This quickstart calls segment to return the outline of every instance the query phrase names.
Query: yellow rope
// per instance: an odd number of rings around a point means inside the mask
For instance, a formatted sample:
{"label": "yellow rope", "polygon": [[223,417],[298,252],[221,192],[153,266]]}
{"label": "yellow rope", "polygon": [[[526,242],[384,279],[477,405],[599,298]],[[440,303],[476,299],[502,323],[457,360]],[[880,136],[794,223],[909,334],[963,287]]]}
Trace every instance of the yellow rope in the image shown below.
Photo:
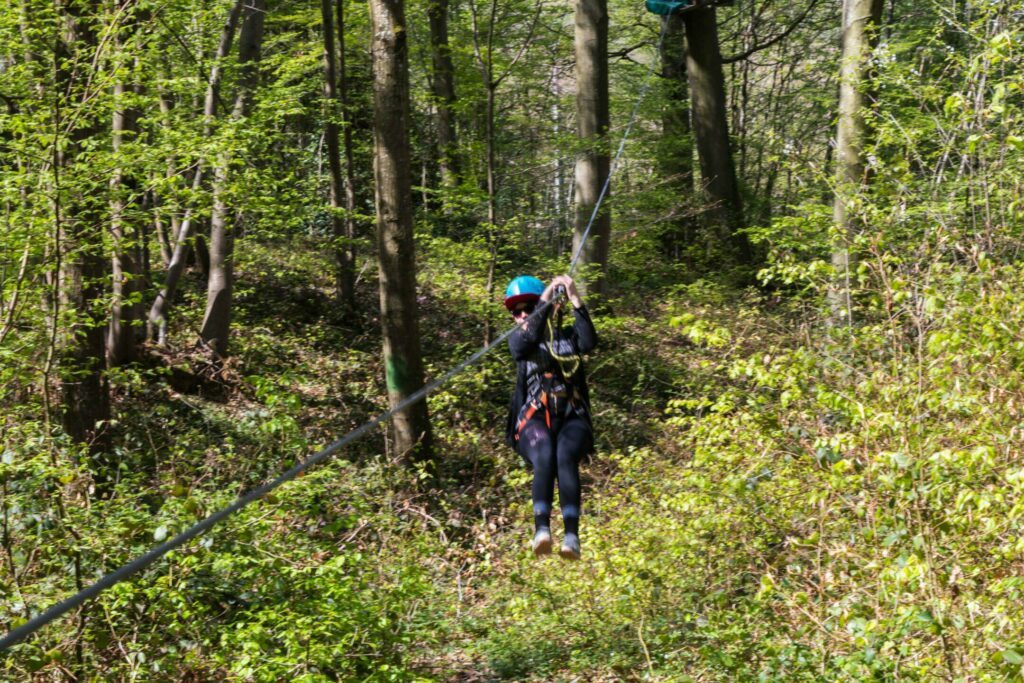
{"label": "yellow rope", "polygon": [[[574,354],[567,356],[563,356],[559,355],[556,349],[555,333],[552,321],[552,314],[547,317],[547,325],[549,336],[549,352],[558,364],[566,381],[570,381],[572,377],[579,367],[581,360],[579,354]],[[565,363],[572,362],[572,369],[567,372]]]}

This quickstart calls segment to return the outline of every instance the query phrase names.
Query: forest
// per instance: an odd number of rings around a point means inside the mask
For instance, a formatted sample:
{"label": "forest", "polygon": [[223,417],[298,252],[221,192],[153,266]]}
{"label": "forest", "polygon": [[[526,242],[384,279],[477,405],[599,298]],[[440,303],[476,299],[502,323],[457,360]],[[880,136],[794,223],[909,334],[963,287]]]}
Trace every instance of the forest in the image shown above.
{"label": "forest", "polygon": [[[1024,681],[1024,0],[7,0],[0,7],[0,679],[6,681],[950,681]],[[506,442],[506,414],[524,364],[514,346],[538,316],[582,315],[576,291],[514,311],[510,292],[524,274],[548,282],[571,273],[600,342],[572,367],[587,376],[594,453],[582,461],[582,512],[568,509],[561,463],[550,527],[557,546],[579,524],[578,546],[546,558],[538,548],[537,476]]]}

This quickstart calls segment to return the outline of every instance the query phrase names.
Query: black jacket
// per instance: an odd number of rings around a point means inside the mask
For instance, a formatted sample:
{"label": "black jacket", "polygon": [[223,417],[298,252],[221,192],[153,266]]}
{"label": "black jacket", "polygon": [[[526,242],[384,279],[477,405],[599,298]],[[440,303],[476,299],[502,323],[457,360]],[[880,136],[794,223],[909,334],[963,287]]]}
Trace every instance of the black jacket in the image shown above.
{"label": "black jacket", "polygon": [[[516,429],[518,417],[523,406],[528,400],[527,392],[528,382],[527,373],[530,360],[540,361],[542,365],[548,365],[553,361],[544,343],[549,319],[553,308],[549,304],[542,313],[529,321],[525,329],[519,328],[511,334],[508,340],[510,352],[517,365],[517,377],[515,389],[511,397],[508,409],[506,431],[506,442],[511,448],[516,449]],[[558,339],[570,341],[574,354],[582,356],[597,347],[598,337],[592,321],[585,307],[574,309],[575,320],[572,327],[565,327],[557,332]],[[566,378],[579,392],[585,408],[584,416],[592,429],[589,393],[582,360],[571,378]]]}

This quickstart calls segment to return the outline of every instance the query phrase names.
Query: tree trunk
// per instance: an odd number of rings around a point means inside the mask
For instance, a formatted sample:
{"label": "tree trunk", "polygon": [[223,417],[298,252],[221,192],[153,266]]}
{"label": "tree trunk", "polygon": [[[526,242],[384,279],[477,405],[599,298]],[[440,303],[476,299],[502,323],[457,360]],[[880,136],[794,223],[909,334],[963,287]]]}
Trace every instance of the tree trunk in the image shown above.
{"label": "tree trunk", "polygon": [[[565,189],[568,185],[566,167],[567,166],[560,155],[554,159],[554,177],[551,188],[551,201],[550,212],[552,219],[550,223],[548,239],[551,256],[557,256],[561,254],[563,236],[568,230],[568,218],[564,209],[566,203],[563,196],[570,193]],[[557,98],[551,106],[551,116],[553,123],[553,132],[556,140],[561,132],[562,114]]]}
{"label": "tree trunk", "polygon": [[460,178],[460,166],[458,160],[458,145],[454,111],[456,97],[453,66],[448,38],[448,14],[449,0],[428,0],[427,14],[429,22],[433,69],[433,91],[436,109],[436,131],[439,157],[438,162],[443,186],[451,188],[458,185]]}
{"label": "tree trunk", "polygon": [[[56,45],[57,80],[54,125],[58,131],[69,125],[63,114],[64,107],[76,107],[69,118],[75,121],[69,131],[68,144],[62,148],[55,146],[53,163],[56,231],[60,238],[61,265],[61,299],[73,317],[62,351],[63,426],[74,442],[88,443],[95,476],[101,482],[106,476],[105,467],[98,460],[108,444],[103,430],[112,413],[105,371],[105,321],[95,319],[95,313],[104,297],[103,217],[102,194],[97,187],[78,185],[68,191],[61,185],[65,174],[71,174],[86,141],[100,134],[99,120],[89,111],[88,93],[82,92],[86,75],[80,65],[91,63],[98,45],[97,36],[91,23],[101,12],[100,2],[60,2],[56,5],[64,27]],[[63,205],[62,196],[67,191],[69,198],[68,206]]]}
{"label": "tree trunk", "polygon": [[[325,135],[329,165],[329,197],[334,241],[336,293],[340,305],[349,310],[355,310],[354,285],[355,278],[353,253],[347,234],[345,221],[340,214],[345,193],[340,154],[339,127],[336,118],[341,112],[340,100],[337,90],[338,81],[335,68],[334,23],[331,0],[321,0],[324,47],[324,94],[326,102]],[[339,26],[339,31],[343,32],[343,28]]]}
{"label": "tree trunk", "polygon": [[[232,153],[228,147],[222,151],[215,168],[212,194],[213,202],[211,217],[210,260],[206,309],[200,334],[203,340],[215,354],[222,357],[227,356],[232,310],[233,274],[233,217],[225,199]],[[257,66],[262,40],[266,0],[249,0],[239,39],[239,78],[232,118],[236,123],[248,115],[258,74]]]}
{"label": "tree trunk", "polygon": [[[349,83],[346,57],[344,0],[336,0],[337,11],[338,61],[339,66],[338,81],[338,91],[343,127],[343,144],[345,159],[345,180],[344,187],[345,205],[344,234],[346,242],[347,257],[354,275],[356,264],[356,241],[357,234],[355,218],[356,206],[355,183],[355,170],[352,117],[349,108]],[[355,279],[352,281],[352,305],[354,310],[355,302]]]}
{"label": "tree trunk", "polygon": [[[383,345],[389,400],[392,408],[423,385],[423,371],[418,330],[408,127],[409,90],[408,81],[408,45],[403,0],[370,0],[372,31],[371,49],[374,75],[374,135],[378,257]],[[396,447],[400,454],[411,453],[415,459],[430,458],[430,430],[426,401],[420,401],[396,414],[392,420]]]}
{"label": "tree trunk", "polygon": [[596,265],[599,270],[589,290],[604,293],[611,228],[611,217],[607,207],[596,216],[585,244],[583,237],[609,173],[610,161],[607,136],[610,123],[608,80],[608,16],[606,0],[575,0],[575,41],[577,96],[577,118],[578,136],[584,148],[583,154],[576,164],[576,210],[573,249],[575,253],[583,243],[579,265]]}
{"label": "tree trunk", "polygon": [[[180,222],[177,211],[173,207],[165,214],[170,226],[164,223],[164,216],[162,211],[164,202],[160,194],[154,189],[152,193],[153,219],[154,229],[160,250],[163,268],[167,269],[171,263],[173,249],[171,243],[172,236],[177,235],[180,227]],[[173,108],[173,100],[169,94],[162,90],[157,93],[161,117],[161,124],[166,130],[170,125],[170,115]],[[174,159],[172,155],[167,160],[165,175],[166,180],[172,180],[176,175]],[[160,75],[165,80],[169,78],[167,70]]]}
{"label": "tree trunk", "polygon": [[[148,321],[148,336],[152,338],[156,334],[161,345],[166,344],[167,326],[167,319],[180,277],[184,271],[193,221],[193,215],[190,207],[186,212],[181,222],[177,235],[173,254],[168,268],[164,287],[157,296],[150,310]],[[222,72],[222,63],[229,53],[244,0],[235,0],[222,32],[217,52],[211,68],[204,104],[204,128],[208,137],[215,119]],[[194,192],[198,192],[202,186],[204,160],[200,158],[197,162],[192,188]]]}
{"label": "tree trunk", "polygon": [[752,252],[746,236],[737,232],[743,225],[742,207],[730,145],[724,79],[717,27],[716,10],[711,6],[689,11],[684,16],[686,29],[687,55],[686,65],[692,102],[692,119],[701,172],[703,192],[710,207],[706,213],[711,227],[727,252],[740,263],[751,263]]}
{"label": "tree trunk", "polygon": [[[496,189],[495,116],[496,90],[497,84],[493,82],[491,72],[493,55],[489,54],[487,64],[488,81],[487,86],[486,120],[487,190],[487,232],[488,260],[486,286],[487,301],[493,300],[495,284],[495,272],[497,256],[496,230],[497,224]],[[491,312],[489,308],[485,313],[484,335],[483,339],[484,345],[490,345],[493,339]],[[493,15],[491,29],[493,31]]]}
{"label": "tree trunk", "polygon": [[165,225],[162,213],[162,208],[159,195],[153,190],[151,199],[152,211],[153,229],[160,253],[162,266],[166,269],[170,264],[172,253],[166,225]]}
{"label": "tree trunk", "polygon": [[854,265],[851,260],[849,247],[856,235],[856,225],[848,205],[866,183],[866,171],[863,154],[867,134],[864,112],[866,105],[865,86],[868,79],[868,59],[873,48],[874,31],[881,19],[883,0],[843,0],[842,41],[839,100],[839,113],[836,138],[836,180],[833,204],[833,216],[842,239],[833,251],[832,262],[835,272],[835,279],[828,295],[833,321],[839,323],[852,321],[852,307],[849,274]]}
{"label": "tree trunk", "polygon": [[[690,124],[689,97],[687,85],[685,35],[683,19],[680,15],[671,15],[664,19],[667,23],[661,50],[662,74],[667,92],[667,101],[662,116],[662,143],[659,156],[662,174],[679,197],[676,205],[682,205],[684,199],[692,196],[694,179],[692,134]],[[684,249],[694,241],[692,218],[684,214],[674,218],[661,239],[666,253],[674,259],[680,259]]]}
{"label": "tree trunk", "polygon": [[[134,361],[136,354],[134,321],[139,313],[136,305],[130,302],[133,293],[139,291],[140,269],[141,262],[137,257],[136,245],[130,244],[126,236],[126,211],[129,200],[138,203],[142,197],[136,193],[136,185],[126,174],[126,169],[118,162],[110,179],[110,229],[113,245],[112,262],[112,293],[111,316],[107,338],[107,361],[110,366],[118,366]],[[112,150],[116,159],[120,154],[126,132],[130,135],[137,133],[139,113],[137,107],[125,107],[124,102],[126,87],[120,79],[114,86],[114,108],[112,124]],[[137,93],[139,87],[135,86],[130,90]]]}

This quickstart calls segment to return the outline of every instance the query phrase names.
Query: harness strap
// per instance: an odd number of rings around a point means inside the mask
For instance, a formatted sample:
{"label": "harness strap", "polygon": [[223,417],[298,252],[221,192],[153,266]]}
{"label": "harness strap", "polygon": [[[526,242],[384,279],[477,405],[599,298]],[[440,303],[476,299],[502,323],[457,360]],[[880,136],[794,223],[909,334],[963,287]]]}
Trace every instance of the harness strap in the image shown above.
{"label": "harness strap", "polygon": [[547,392],[542,392],[540,397],[541,403],[539,407],[535,401],[531,401],[523,417],[516,426],[515,435],[516,442],[520,437],[520,432],[522,428],[542,406],[544,409],[545,419],[547,427],[550,429],[552,424]]}

